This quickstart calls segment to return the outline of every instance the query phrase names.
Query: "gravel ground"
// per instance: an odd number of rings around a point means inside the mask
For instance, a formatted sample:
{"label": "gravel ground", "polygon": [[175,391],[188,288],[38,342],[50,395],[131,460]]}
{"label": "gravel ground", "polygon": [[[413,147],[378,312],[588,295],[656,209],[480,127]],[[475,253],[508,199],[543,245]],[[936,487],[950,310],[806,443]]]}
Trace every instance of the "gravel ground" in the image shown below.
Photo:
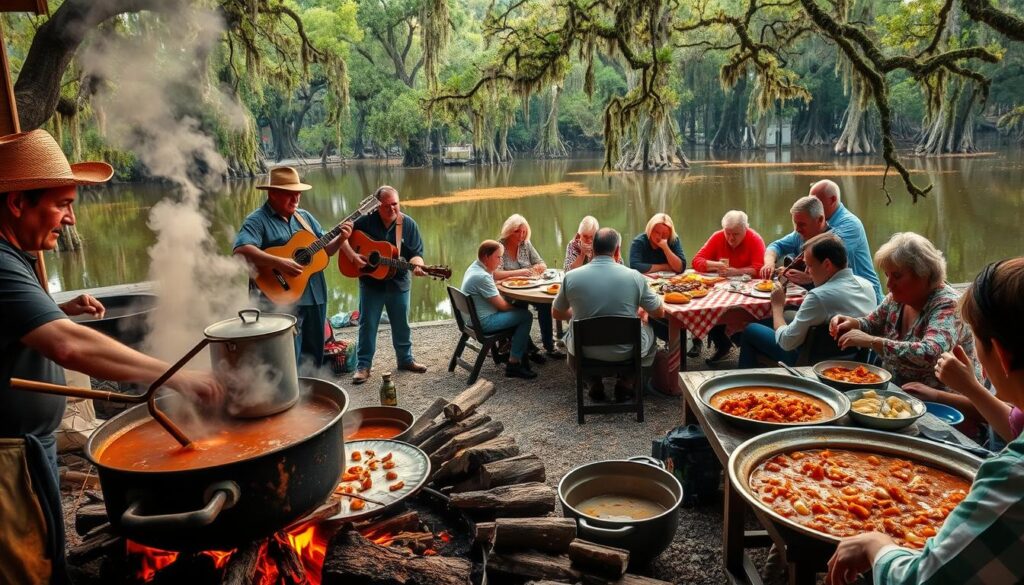
{"label": "gravel ground", "polygon": [[[491,380],[497,385],[497,393],[480,409],[506,425],[504,434],[514,437],[524,453],[535,453],[545,459],[548,485],[555,487],[562,476],[580,463],[650,454],[652,441],[663,436],[681,421],[682,399],[649,393],[645,395],[645,423],[637,423],[633,414],[591,415],[583,426],[576,423],[575,380],[568,367],[561,361],[532,366],[541,376],[531,381],[504,377],[504,368],[487,360],[480,377]],[[681,511],[680,525],[673,543],[643,574],[679,584],[716,584],[726,582],[721,555],[722,505],[719,501]],[[398,389],[399,405],[416,413],[421,412],[437,397],[452,398],[464,388],[469,374],[460,368],[449,374],[447,366],[457,339],[454,321],[414,325],[413,338],[415,358],[429,368],[425,375],[395,370],[393,378]],[[352,386],[349,375],[336,379],[348,392],[354,407],[378,404],[379,375],[396,367],[388,328],[382,327],[378,341],[378,350],[370,381],[360,386]],[[73,541],[73,498],[65,500],[69,526],[69,541]],[[74,572],[79,584],[96,582],[88,576],[96,569]],[[347,328],[338,333],[338,339],[354,339],[356,328]],[[706,368],[702,357],[688,362],[689,368]],[[722,363],[719,368],[735,367],[735,350],[730,359]],[[762,566],[763,558],[755,557],[756,566]]]}

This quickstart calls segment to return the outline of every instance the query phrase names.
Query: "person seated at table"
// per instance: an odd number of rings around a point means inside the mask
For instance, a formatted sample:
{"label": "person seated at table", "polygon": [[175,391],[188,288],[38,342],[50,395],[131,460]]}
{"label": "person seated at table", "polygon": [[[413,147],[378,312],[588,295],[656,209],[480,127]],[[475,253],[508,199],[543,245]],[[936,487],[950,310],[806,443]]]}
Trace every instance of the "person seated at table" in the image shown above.
{"label": "person seated at table", "polygon": [[648,222],[644,233],[637,235],[633,240],[630,247],[629,262],[630,268],[645,274],[663,271],[678,273],[684,272],[686,268],[686,258],[672,220],[670,216],[664,213],[656,213]]}
{"label": "person seated at table", "polygon": [[[526,355],[533,318],[528,309],[513,306],[499,294],[493,275],[501,263],[504,249],[500,243],[493,240],[484,240],[478,248],[478,258],[466,270],[461,287],[462,292],[473,299],[473,305],[485,334],[515,327],[515,332],[512,337],[508,363],[507,362],[505,376],[532,379],[538,375],[530,369]],[[466,320],[470,319],[470,315],[465,315]]]}
{"label": "person seated at table", "polygon": [[[764,254],[762,267],[759,276],[764,279],[770,279],[775,271],[776,261],[783,256],[798,257],[803,242],[829,230],[823,206],[820,200],[812,196],[806,196],[797,200],[790,209],[794,231],[780,239],[775,241],[768,245]],[[798,285],[808,287],[812,285],[811,277],[805,269],[794,268],[785,270],[785,279]]]}
{"label": "person seated at table", "polygon": [[787,324],[784,314],[786,287],[776,287],[771,294],[772,316],[770,327],[761,323],[751,323],[743,332],[738,367],[753,368],[758,366],[757,354],[766,355],[772,362],[781,361],[794,366],[801,347],[806,341],[811,327],[827,325],[832,317],[840,314],[865,315],[873,311],[876,305],[873,288],[870,282],[853,274],[848,265],[847,251],[841,239],[828,232],[807,240],[802,249],[808,270],[815,287],[807,293],[792,321]]}
{"label": "person seated at table", "polygon": [[[663,317],[664,309],[661,300],[650,288],[645,277],[615,261],[620,257],[621,236],[613,228],[601,228],[594,237],[594,259],[586,265],[567,273],[552,305],[551,311],[554,317],[562,320],[583,319],[601,316],[639,316],[643,323],[641,333],[641,351],[643,366],[650,366],[654,359],[655,337],[647,317]],[[633,350],[630,344],[611,346],[586,347],[587,357],[611,362],[628,360]],[[615,401],[624,401],[631,398],[636,380],[621,377],[615,384]],[[591,400],[600,401],[605,399],[603,383],[600,377],[594,377],[587,381]],[[571,324],[565,340],[570,360],[575,360]]]}
{"label": "person seated at table", "polygon": [[593,238],[599,228],[598,221],[592,216],[587,215],[580,222],[576,236],[567,244],[564,263],[564,271],[567,272],[584,265],[590,262],[593,258]]}
{"label": "person seated at table", "polygon": [[[1024,489],[1024,437],[1016,436],[1001,452],[986,460],[978,470],[970,490],[951,512],[935,535],[925,541],[922,549],[915,550],[899,547],[888,534],[870,532],[842,539],[828,564],[827,582],[831,585],[845,585],[857,579],[859,574],[870,571],[875,585],[987,583],[997,584],[1017,582],[1021,577],[1021,562],[1024,557]],[[1001,399],[1019,408],[1024,406],[1024,339],[1019,326],[1019,317],[1024,311],[1024,259],[1016,258],[986,266],[959,300],[959,312],[971,331],[978,358]],[[974,362],[965,350],[963,355]]]}
{"label": "person seated at table", "polygon": [[871,282],[876,295],[876,301],[880,303],[883,298],[880,281],[874,268],[870,246],[861,220],[842,204],[840,188],[835,182],[825,179],[811,184],[808,194],[817,198],[822,202],[826,220],[830,228],[843,240],[848,252],[849,265],[854,274],[862,277]]}
{"label": "person seated at table", "polygon": [[[714,233],[693,257],[692,266],[697,272],[708,273],[718,273],[724,276],[756,276],[762,267],[765,250],[765,244],[761,236],[749,226],[748,217],[744,211],[730,210],[722,218],[722,229]],[[709,333],[708,338],[717,348],[716,355],[730,352],[732,345],[724,325],[716,325]],[[697,358],[700,354],[703,344],[701,338],[695,338],[687,357]]]}
{"label": "person seated at table", "polygon": [[[537,277],[548,268],[530,241],[531,231],[527,221],[521,214],[513,214],[503,224],[499,240],[504,247],[501,266],[494,274],[496,281],[514,277],[523,278]],[[557,350],[554,345],[553,324],[549,305],[542,303],[531,304],[537,312],[537,322],[540,330],[543,346],[548,357],[558,359],[564,358],[565,354]],[[544,363],[546,359],[531,342],[530,359],[538,363]]]}
{"label": "person seated at table", "polygon": [[[886,274],[889,294],[875,310],[863,318],[841,314],[831,319],[830,330],[841,349],[866,348],[873,350],[881,358],[883,366],[893,374],[893,381],[912,394],[922,385],[934,388],[946,389],[935,375],[936,362],[941,354],[961,345],[965,354],[975,363],[975,346],[970,334],[956,319],[957,292],[946,282],[946,263],[942,253],[929,240],[913,232],[895,233],[875,254],[875,261]],[[980,378],[980,370],[976,368],[976,376]]]}

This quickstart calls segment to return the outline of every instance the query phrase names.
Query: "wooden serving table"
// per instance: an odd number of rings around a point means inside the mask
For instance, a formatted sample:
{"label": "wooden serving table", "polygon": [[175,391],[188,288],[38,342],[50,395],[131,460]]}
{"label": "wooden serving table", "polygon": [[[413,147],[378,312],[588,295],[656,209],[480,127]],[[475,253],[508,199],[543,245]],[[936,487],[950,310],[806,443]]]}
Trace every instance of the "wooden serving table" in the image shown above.
{"label": "wooden serving table", "polygon": [[[707,371],[686,372],[678,374],[684,396],[683,424],[700,424],[725,472],[723,543],[723,556],[726,573],[730,583],[760,585],[762,581],[756,568],[746,552],[746,548],[762,548],[774,543],[778,551],[783,552],[788,565],[789,583],[793,585],[813,585],[816,581],[816,574],[825,571],[827,562],[834,552],[835,546],[824,541],[801,534],[775,521],[768,515],[758,509],[750,507],[729,480],[728,463],[730,455],[740,444],[759,433],[739,428],[727,422],[699,401],[697,390],[705,380],[725,374],[742,372],[785,373],[782,368],[762,368],[749,370]],[[926,413],[918,422],[897,433],[914,435],[918,424],[950,430],[956,442],[966,446],[978,446],[973,441],[930,413]],[[744,521],[748,509],[753,511],[764,530],[744,531]],[[815,379],[812,367],[795,368],[804,376]],[[840,426],[854,426],[847,416],[836,423]]]}

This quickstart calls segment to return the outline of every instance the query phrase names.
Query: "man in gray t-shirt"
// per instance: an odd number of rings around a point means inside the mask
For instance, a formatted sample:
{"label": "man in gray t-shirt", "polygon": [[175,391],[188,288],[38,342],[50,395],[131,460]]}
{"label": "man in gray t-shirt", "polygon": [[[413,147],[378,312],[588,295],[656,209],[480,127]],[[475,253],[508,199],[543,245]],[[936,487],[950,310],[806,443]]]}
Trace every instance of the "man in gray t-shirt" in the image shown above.
{"label": "man in gray t-shirt", "polygon": [[[650,365],[654,359],[655,338],[653,330],[647,322],[647,316],[662,317],[664,312],[661,300],[647,285],[647,279],[641,274],[616,262],[620,255],[621,237],[613,228],[601,228],[594,239],[594,259],[588,264],[565,274],[562,285],[552,305],[552,314],[557,319],[580,319],[602,316],[639,316],[643,321],[641,332],[641,353],[644,359],[644,365]],[[587,357],[608,361],[622,361],[629,358],[632,348],[630,344],[590,347],[586,348]],[[603,389],[600,378],[590,380],[590,396],[595,399],[603,399]],[[621,395],[631,390],[631,381],[621,379],[616,385],[616,394]],[[571,324],[565,339],[565,343],[572,360],[574,349]]]}

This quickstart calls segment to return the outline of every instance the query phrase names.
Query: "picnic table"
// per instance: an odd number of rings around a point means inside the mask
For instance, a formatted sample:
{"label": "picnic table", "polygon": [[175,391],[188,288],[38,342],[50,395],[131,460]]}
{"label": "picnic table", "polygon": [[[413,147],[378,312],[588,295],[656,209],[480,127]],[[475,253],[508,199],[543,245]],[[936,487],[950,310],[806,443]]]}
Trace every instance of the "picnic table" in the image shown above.
{"label": "picnic table", "polygon": [[[557,295],[545,292],[548,287],[553,284],[561,284],[565,273],[559,269],[554,269],[557,275],[554,278],[546,280],[537,279],[537,285],[525,288],[510,288],[502,284],[508,279],[504,279],[496,283],[500,294],[508,299],[516,300],[533,304],[544,304],[551,305]],[[556,339],[561,338],[563,331],[562,320],[555,320],[555,331]],[[522,278],[514,278],[517,280]]]}
{"label": "picnic table", "polygon": [[[745,552],[746,548],[762,548],[774,543],[779,551],[784,551],[789,571],[789,582],[794,585],[815,584],[817,572],[823,572],[835,549],[834,545],[796,532],[776,522],[768,515],[746,503],[739,491],[731,484],[727,470],[730,455],[740,444],[759,433],[739,428],[727,422],[699,401],[697,391],[702,383],[713,377],[737,372],[786,373],[782,368],[762,368],[758,369],[684,372],[679,374],[684,396],[683,413],[683,424],[700,424],[712,448],[726,473],[723,518],[723,559],[729,582],[735,584],[762,584],[756,567]],[[964,446],[978,446],[975,442],[929,412],[915,423],[901,431],[893,431],[910,435],[917,434],[917,425],[950,430],[955,441]],[[748,508],[753,511],[763,529],[745,532],[744,523]],[[808,377],[815,378],[811,367],[799,367],[795,370]],[[854,426],[847,416],[836,423],[840,426]]]}

